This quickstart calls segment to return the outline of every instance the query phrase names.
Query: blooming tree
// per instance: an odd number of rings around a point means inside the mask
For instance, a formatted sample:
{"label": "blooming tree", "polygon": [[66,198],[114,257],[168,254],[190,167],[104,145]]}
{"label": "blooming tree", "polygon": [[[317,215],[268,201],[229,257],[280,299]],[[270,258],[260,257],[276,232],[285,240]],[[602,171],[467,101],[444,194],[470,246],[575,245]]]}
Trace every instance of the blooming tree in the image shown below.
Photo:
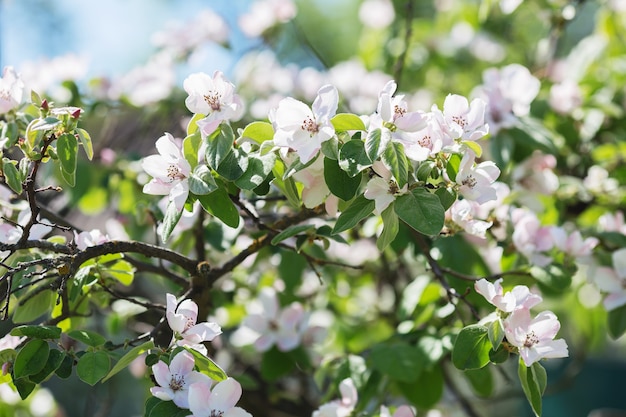
{"label": "blooming tree", "polygon": [[[24,407],[47,388],[71,383],[70,375],[91,387],[138,378],[136,393],[120,393],[145,416],[241,417],[266,415],[344,417],[355,415],[408,417],[457,408],[469,416],[484,415],[480,403],[466,393],[488,398],[499,394],[496,369],[540,416],[552,365],[567,364],[569,354],[596,350],[607,337],[620,341],[626,330],[626,231],[623,218],[626,184],[624,135],[624,45],[613,41],[626,27],[625,13],[612,2],[599,4],[597,22],[572,48],[565,26],[581,24],[574,18],[586,5],[509,1],[472,3],[435,2],[427,12],[413,2],[359,1],[358,56],[342,59],[332,56],[345,40],[337,36],[332,49],[320,48],[306,26],[311,4],[258,0],[238,21],[244,34],[262,40],[265,50],[248,52],[231,75],[223,68],[191,73],[175,86],[170,85],[175,68],[205,42],[228,45],[228,24],[213,12],[201,13],[186,30],[175,27],[154,37],[159,50],[150,62],[102,91],[70,79],[71,97],[62,102],[49,89],[8,66],[0,79],[0,260],[1,316],[7,329],[0,342],[1,384],[18,397],[10,407]],[[106,142],[106,114],[142,114],[151,122],[122,143]],[[531,55],[496,37],[503,21],[515,30],[528,20],[545,29],[540,33],[522,32]],[[296,37],[318,64],[300,67],[297,59],[277,58],[271,50]]]}

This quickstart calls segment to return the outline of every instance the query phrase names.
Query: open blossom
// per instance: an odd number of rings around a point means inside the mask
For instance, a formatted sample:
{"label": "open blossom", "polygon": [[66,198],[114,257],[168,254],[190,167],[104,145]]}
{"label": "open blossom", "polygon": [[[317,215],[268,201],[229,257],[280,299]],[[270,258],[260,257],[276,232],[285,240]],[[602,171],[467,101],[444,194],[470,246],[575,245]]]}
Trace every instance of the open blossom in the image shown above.
{"label": "open blossom", "polygon": [[174,295],[168,293],[166,296],[167,303],[166,314],[166,318],[170,327],[174,332],[177,337],[177,345],[187,345],[200,352],[206,355],[207,351],[202,342],[207,341],[211,341],[216,337],[222,333],[220,326],[215,323],[209,322],[205,322],[197,323],[198,307],[196,303],[191,300],[187,299],[178,304]]}
{"label": "open blossom", "polygon": [[473,152],[468,150],[464,155],[460,164],[456,179],[457,184],[459,184],[459,192],[466,198],[475,201],[479,204],[492,200],[497,200],[497,190],[493,184],[500,175],[500,171],[493,161],[484,161],[474,166],[475,156]]}
{"label": "open blossom", "polygon": [[226,79],[221,71],[216,71],[212,77],[205,73],[195,73],[188,76],[183,82],[183,86],[188,95],[185,101],[187,107],[192,113],[207,115],[204,119],[199,120],[197,124],[203,137],[208,136],[215,131],[221,122],[227,120],[239,120],[243,114],[243,104],[239,96],[234,93],[236,87]]}
{"label": "open blossom", "polygon": [[347,417],[351,415],[355,407],[358,400],[358,394],[353,381],[349,377],[340,382],[339,389],[342,396],[341,400],[334,400],[329,403],[321,405],[317,410],[313,412],[312,417]]}
{"label": "open blossom", "polygon": [[12,66],[5,67],[1,78],[0,79],[0,114],[3,114],[18,107],[24,99],[25,93],[25,87],[24,83]]}
{"label": "open blossom", "polygon": [[486,103],[481,99],[473,99],[470,104],[467,98],[456,94],[449,94],[444,101],[444,107],[442,113],[435,104],[431,110],[433,114],[439,121],[443,130],[451,140],[466,140],[475,141],[485,136],[489,133],[489,126],[485,122],[485,115]]}
{"label": "open blossom", "polygon": [[477,215],[477,208],[481,206],[473,201],[465,199],[460,200],[456,200],[450,208],[449,210],[449,214],[452,221],[459,226],[466,232],[470,234],[481,238],[485,238],[486,232],[493,224],[491,221],[486,221],[475,218]]}
{"label": "open blossom", "polygon": [[294,302],[281,310],[277,295],[274,289],[265,286],[260,292],[258,297],[260,305],[258,310],[253,310],[254,306],[249,307],[254,311],[246,317],[231,341],[235,344],[242,345],[253,343],[257,351],[265,352],[275,345],[282,351],[288,351],[297,347],[301,342],[305,327],[305,311],[300,303]]}
{"label": "open blossom", "polygon": [[382,162],[376,161],[371,168],[379,175],[371,178],[368,182],[364,193],[364,197],[375,202],[375,209],[376,213],[380,214],[395,200],[398,195],[406,194],[408,191],[408,185],[405,185],[401,190],[392,178],[391,172],[386,168]]}
{"label": "open blossom", "polygon": [[176,355],[168,366],[165,362],[161,361],[151,367],[156,381],[159,386],[153,387],[150,390],[153,396],[165,401],[172,401],[178,406],[184,408],[189,408],[189,389],[192,384],[199,383],[210,386],[211,380],[208,376],[193,370],[195,363],[193,355],[185,350]]}
{"label": "open blossom", "polygon": [[330,119],[335,115],[338,105],[338,91],[333,85],[325,85],[320,88],[311,108],[302,102],[289,97],[283,99],[279,102],[278,107],[270,111],[269,118],[275,128],[274,145],[281,147],[294,150],[300,158],[301,162],[305,164],[311,160],[321,148],[321,144],[335,135],[335,130]]}
{"label": "open blossom", "polygon": [[549,96],[549,103],[552,109],[559,113],[564,115],[569,114],[581,106],[583,99],[581,90],[577,83],[572,80],[567,79],[559,83],[551,86]]}
{"label": "open blossom", "polygon": [[611,311],[626,304],[626,248],[622,248],[612,253],[612,262],[613,268],[605,267],[598,267],[590,271],[592,281],[596,284],[599,289],[607,294],[603,302],[606,310]]}
{"label": "open blossom", "polygon": [[492,283],[484,279],[474,282],[475,290],[485,298],[490,303],[503,312],[510,313],[518,309],[530,309],[542,301],[541,295],[532,293],[527,286],[521,285],[516,286],[510,291],[504,293],[501,283],[504,279],[500,278]]}
{"label": "open blossom", "polygon": [[500,69],[490,68],[483,72],[483,84],[474,90],[473,95],[481,98],[487,102],[487,109],[486,118],[492,134],[496,134],[500,129],[514,127],[518,117],[529,115],[530,105],[539,92],[540,88],[540,81],[532,75],[527,68],[519,64],[510,64]]}
{"label": "open blossom", "polygon": [[583,239],[580,231],[576,230],[569,234],[562,227],[552,227],[550,230],[554,243],[555,247],[569,255],[578,258],[590,256],[594,247],[598,245],[599,241],[596,237],[591,237]]}
{"label": "open blossom", "polygon": [[168,133],[164,133],[166,134],[157,140],[156,145],[159,155],[152,155],[143,159],[142,166],[147,173],[153,177],[151,181],[144,185],[143,192],[147,194],[160,195],[169,195],[169,200],[174,202],[177,210],[181,211],[188,197],[189,189],[188,178],[191,172],[191,167],[188,161],[186,161],[180,149],[175,142],[173,136]]}
{"label": "open blossom", "polygon": [[527,257],[530,262],[539,266],[544,266],[551,262],[551,258],[542,254],[542,252],[546,252],[553,248],[554,242],[550,231],[551,227],[542,226],[538,218],[532,211],[523,208],[519,208],[512,211],[513,234],[512,237],[513,244],[520,253]]}
{"label": "open blossom", "polygon": [[240,384],[231,377],[219,382],[211,389],[210,384],[200,382],[192,384],[189,388],[189,408],[193,414],[191,417],[251,417],[251,415],[243,409],[235,406],[242,394],[242,389]]}
{"label": "open blossom", "polygon": [[386,406],[381,406],[380,417],[415,417],[415,413],[413,411],[410,407],[406,405],[401,405],[403,406],[398,407],[395,412],[391,414]]}
{"label": "open blossom", "polygon": [[540,313],[532,320],[529,309],[518,309],[504,320],[504,327],[507,340],[510,344],[518,348],[520,355],[527,367],[544,358],[560,358],[568,356],[568,349],[567,344],[564,339],[554,339],[560,328],[560,324],[555,314],[550,311],[544,311]]}
{"label": "open blossom", "polygon": [[253,2],[249,11],[239,17],[238,24],[242,31],[246,36],[253,37],[260,36],[268,29],[279,23],[285,23],[291,20],[296,16],[297,10],[295,3],[291,0],[262,0]]}
{"label": "open blossom", "polygon": [[104,234],[98,229],[94,229],[90,231],[86,231],[76,234],[75,232],[75,242],[79,250],[84,250],[88,247],[99,245],[106,242],[110,241],[108,235]]}
{"label": "open blossom", "polygon": [[626,224],[624,220],[624,216],[623,212],[619,211],[614,213],[605,213],[598,219],[598,223],[600,230],[607,232],[615,232],[620,233],[626,235]]}
{"label": "open blossom", "polygon": [[535,151],[531,156],[515,167],[512,174],[512,178],[517,185],[528,191],[534,192],[546,195],[551,195],[559,188],[559,180],[554,171],[556,167],[556,158],[552,155],[543,153],[539,151]]}
{"label": "open blossom", "polygon": [[402,142],[404,146],[406,157],[413,161],[420,162],[426,160],[429,156],[433,156],[442,150],[444,143],[444,132],[442,131],[441,126],[436,120],[430,112],[425,114],[426,125],[421,129],[413,133],[410,138],[411,140]]}

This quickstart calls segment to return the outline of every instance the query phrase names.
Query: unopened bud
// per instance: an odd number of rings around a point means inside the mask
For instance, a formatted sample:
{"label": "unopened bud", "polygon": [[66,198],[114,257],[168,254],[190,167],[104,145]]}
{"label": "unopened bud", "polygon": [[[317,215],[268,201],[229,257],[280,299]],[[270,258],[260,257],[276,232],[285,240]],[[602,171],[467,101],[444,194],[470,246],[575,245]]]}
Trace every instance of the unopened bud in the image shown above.
{"label": "unopened bud", "polygon": [[80,116],[81,110],[82,109],[78,108],[73,112],[71,113],[71,117],[75,119],[78,119]]}
{"label": "unopened bud", "polygon": [[46,99],[43,99],[40,106],[42,110],[46,111],[46,113],[49,109],[49,105]]}

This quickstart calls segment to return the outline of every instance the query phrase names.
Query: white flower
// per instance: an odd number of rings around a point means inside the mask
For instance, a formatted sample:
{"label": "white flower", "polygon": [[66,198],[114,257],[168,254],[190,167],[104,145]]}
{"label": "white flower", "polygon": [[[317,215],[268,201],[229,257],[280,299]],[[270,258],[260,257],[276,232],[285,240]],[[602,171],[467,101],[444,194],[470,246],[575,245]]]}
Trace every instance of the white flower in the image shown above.
{"label": "white flower", "polygon": [[449,210],[452,221],[461,227],[468,233],[481,238],[485,238],[486,231],[492,226],[493,222],[480,220],[475,218],[479,204],[475,202],[465,199],[460,200],[456,200],[450,208]]}
{"label": "white flower", "polygon": [[143,159],[142,164],[143,169],[154,178],[150,182],[144,185],[143,192],[147,194],[160,195],[169,195],[169,200],[173,201],[178,211],[182,210],[188,196],[189,190],[188,178],[191,172],[191,166],[185,159],[180,149],[175,142],[173,136],[168,133],[164,133],[166,134],[157,140],[156,145],[159,155],[152,155]]}
{"label": "white flower", "polygon": [[554,172],[556,165],[556,158],[552,155],[543,153],[535,150],[531,156],[515,167],[512,173],[512,178],[517,185],[528,191],[547,195],[551,195],[559,188],[559,178]]}
{"label": "white flower", "polygon": [[25,94],[25,87],[24,83],[13,67],[8,66],[4,68],[2,77],[0,79],[0,114],[3,114],[18,107],[23,102]]}
{"label": "white flower", "polygon": [[205,322],[197,323],[198,307],[196,303],[191,300],[187,299],[178,304],[174,295],[168,293],[166,296],[167,305],[166,312],[166,318],[170,327],[174,332],[176,339],[176,344],[183,346],[186,345],[206,355],[207,350],[201,342],[210,341],[222,333],[220,326],[215,323],[209,322]]}
{"label": "white flower", "polygon": [[626,248],[622,248],[612,253],[612,260],[613,268],[603,267],[599,267],[589,272],[593,274],[592,279],[600,290],[608,294],[604,300],[604,306],[607,311],[613,310],[626,304]]}
{"label": "white flower", "polygon": [[292,0],[263,0],[253,2],[250,11],[240,16],[238,22],[239,26],[244,34],[250,37],[254,37],[262,35],[265,31],[279,23],[284,23],[289,21],[295,17],[297,11],[296,6]]}
{"label": "white flower", "polygon": [[324,174],[324,157],[318,157],[315,162],[304,169],[293,174],[293,178],[304,185],[302,192],[302,200],[305,207],[312,208],[322,203],[327,198],[330,193],[330,191],[325,181]]}
{"label": "white flower", "polygon": [[375,202],[375,209],[376,213],[380,214],[395,200],[398,195],[406,194],[408,191],[408,185],[406,185],[401,189],[399,189],[397,184],[392,178],[391,172],[387,169],[381,161],[376,161],[371,168],[379,175],[371,178],[368,182],[364,193],[364,197]]}
{"label": "white flower", "polygon": [[209,384],[200,382],[192,384],[189,389],[189,408],[193,414],[193,417],[253,417],[249,413],[239,407],[234,407],[241,397],[242,391],[241,385],[231,377],[219,382],[211,389]]}
{"label": "white flower", "polygon": [[569,255],[578,258],[587,257],[591,255],[594,247],[598,245],[599,241],[596,237],[591,237],[583,239],[580,231],[576,230],[569,234],[562,227],[552,227],[550,230],[554,243],[555,247]]}
{"label": "white flower", "polygon": [[504,324],[505,334],[508,342],[519,349],[519,353],[527,367],[543,358],[560,358],[568,356],[568,348],[564,339],[553,340],[560,329],[560,324],[555,314],[550,311],[545,311],[540,313],[532,320],[528,309],[518,309],[504,320]]}
{"label": "white flower", "polygon": [[442,114],[435,104],[432,109],[432,114],[439,118],[442,128],[453,141],[457,139],[475,141],[485,136],[489,133],[489,127],[485,122],[485,115],[486,105],[484,101],[477,98],[472,100],[471,103],[465,97],[454,94],[449,94],[444,101],[444,106]]}
{"label": "white flower", "polygon": [[496,187],[493,185],[500,174],[499,168],[491,161],[484,161],[474,166],[475,156],[473,152],[468,150],[464,155],[460,164],[456,179],[457,184],[459,184],[459,191],[465,198],[476,201],[478,204],[497,199]]}
{"label": "white flower", "polygon": [[164,401],[172,401],[178,406],[184,408],[189,408],[189,389],[192,384],[197,383],[205,384],[210,386],[211,380],[208,376],[193,370],[195,363],[193,355],[185,350],[176,355],[168,366],[165,362],[161,361],[151,367],[156,381],[159,386],[150,388],[152,395]]}
{"label": "white flower", "polygon": [[98,229],[94,229],[90,231],[86,231],[76,234],[75,232],[75,242],[79,250],[84,250],[88,247],[99,245],[106,242],[110,241],[108,235],[104,234]]}
{"label": "white flower", "polygon": [[476,291],[480,294],[490,303],[503,312],[510,313],[518,309],[530,309],[542,301],[541,296],[530,292],[529,288],[523,285],[516,286],[510,291],[504,293],[501,283],[504,279],[500,278],[492,283],[484,279],[476,281],[474,285]]}
{"label": "white flower", "polygon": [[358,13],[359,19],[366,27],[377,29],[382,29],[389,26],[393,21],[395,17],[395,13],[393,5],[390,0],[366,0],[360,5]]}
{"label": "white flower", "polygon": [[539,266],[544,266],[551,262],[551,258],[540,253],[548,251],[553,248],[554,242],[549,227],[542,226],[536,215],[532,212],[526,209],[519,208],[512,211],[512,217],[513,229],[512,240],[514,245],[519,252],[528,258],[530,262]]}
{"label": "white flower", "polygon": [[227,120],[239,120],[243,114],[243,104],[239,96],[234,93],[235,87],[233,84],[226,80],[222,72],[216,71],[212,77],[205,73],[195,73],[188,76],[183,82],[183,86],[188,95],[185,101],[187,107],[192,113],[207,115],[204,119],[199,120],[197,124],[204,138],[214,132],[222,121]]}
{"label": "white flower", "polygon": [[358,394],[354,385],[354,382],[349,377],[340,382],[339,389],[342,396],[341,400],[335,400],[329,403],[321,405],[317,410],[313,412],[312,417],[346,417],[350,416],[355,407],[358,400]]}
{"label": "white flower", "polygon": [[274,145],[293,150],[298,154],[302,163],[307,163],[317,154],[323,142],[333,137],[336,132],[330,120],[335,115],[338,104],[338,93],[336,87],[329,85],[321,87],[311,109],[305,104],[290,97],[281,100],[276,108],[270,112],[269,118],[275,128]]}
{"label": "white flower", "polygon": [[572,113],[576,109],[580,107],[583,101],[582,93],[577,83],[567,79],[560,83],[551,86],[549,96],[549,104],[556,112],[564,115]]}

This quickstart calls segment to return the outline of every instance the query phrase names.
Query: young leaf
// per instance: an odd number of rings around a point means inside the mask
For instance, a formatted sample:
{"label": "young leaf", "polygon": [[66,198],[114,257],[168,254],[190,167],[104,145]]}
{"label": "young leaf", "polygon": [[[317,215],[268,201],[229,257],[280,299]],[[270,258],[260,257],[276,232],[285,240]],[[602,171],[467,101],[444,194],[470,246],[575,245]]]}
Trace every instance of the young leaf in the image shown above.
{"label": "young leaf", "polygon": [[622,336],[626,331],[626,305],[625,305],[608,312],[608,330],[611,337],[615,340]]}
{"label": "young leaf", "polygon": [[174,229],[179,220],[182,215],[182,210],[178,211],[175,205],[174,201],[169,201],[165,214],[163,221],[163,226],[160,232],[160,236],[163,242],[166,242],[169,237]]}
{"label": "young leaf", "polygon": [[455,181],[460,166],[461,158],[458,154],[452,154],[449,158],[446,167],[446,172],[451,181]]}
{"label": "young leaf", "polygon": [[375,206],[375,202],[364,197],[364,195],[361,195],[354,199],[348,208],[342,212],[337,220],[331,234],[336,234],[354,227],[363,219],[371,214]]}
{"label": "young leaf", "polygon": [[465,140],[460,142],[467,147],[475,154],[478,159],[482,156],[482,147],[477,142],[469,140]]}
{"label": "young leaf", "polygon": [[393,205],[393,203],[385,209],[381,214],[382,219],[384,227],[382,232],[378,238],[376,243],[379,250],[382,251],[394,240],[397,235],[399,231],[399,220],[397,215],[394,210]]}
{"label": "young leaf", "polygon": [[310,224],[306,224],[302,225],[294,225],[290,226],[275,236],[271,241],[271,245],[276,245],[284,240],[289,238],[300,234],[306,232],[315,228],[315,226]]}
{"label": "young leaf", "polygon": [[417,380],[423,370],[425,361],[423,355],[416,347],[405,344],[397,344],[395,345],[379,345],[374,347],[370,355],[373,368],[387,375],[394,380],[406,382],[412,382]]}
{"label": "young leaf", "polygon": [[272,171],[273,168],[276,161],[276,153],[267,153],[269,154],[256,156],[250,155],[248,157],[248,165],[246,171],[235,181],[235,185],[242,189],[249,190],[253,190],[260,186],[266,179]]}
{"label": "young leaf", "polygon": [[251,123],[246,126],[241,134],[242,138],[247,138],[251,139],[260,144],[266,141],[273,139],[274,133],[274,129],[270,123],[257,121]]}
{"label": "young leaf", "polygon": [[391,142],[386,148],[382,154],[382,160],[384,163],[390,170],[397,183],[399,188],[403,188],[408,182],[408,175],[409,163],[406,157],[403,144],[398,142]]}
{"label": "young leaf", "polygon": [[61,165],[62,171],[69,175],[73,175],[76,172],[77,162],[78,142],[75,136],[66,132],[57,138],[57,153]]}
{"label": "young leaf", "polygon": [[193,170],[188,180],[189,184],[189,188],[190,192],[196,195],[204,195],[209,194],[217,189],[218,187],[214,179],[208,166],[204,165],[197,165]]}
{"label": "young leaf", "polygon": [[20,301],[15,308],[15,309],[12,319],[14,323],[20,323],[31,322],[52,310],[55,300],[55,294],[51,291],[41,291],[35,294],[31,293],[27,293],[22,299],[26,301]]}
{"label": "young leaf", "polygon": [[197,125],[197,121],[198,121],[205,118],[205,115],[201,114],[195,114],[190,120],[187,126],[186,133],[187,131],[187,136],[194,135],[197,131],[199,134],[199,129]]}
{"label": "young leaf", "polygon": [[349,176],[353,177],[360,173],[365,169],[371,166],[372,162],[369,158],[366,152],[363,141],[359,140],[350,140],[342,146],[339,152],[339,165]]}
{"label": "young leaf", "polygon": [[367,154],[371,161],[377,160],[386,149],[388,145],[391,140],[391,132],[387,129],[382,129],[378,128],[372,130],[368,132],[365,141],[365,147]]}
{"label": "young leaf", "polygon": [[87,330],[74,330],[67,333],[68,336],[73,339],[81,342],[88,346],[97,347],[103,345],[107,340],[101,335],[97,333]]}
{"label": "young leaf", "polygon": [[235,181],[241,177],[248,168],[248,161],[247,154],[242,149],[234,148],[222,158],[216,170],[222,177],[230,181]]}
{"label": "young leaf", "polygon": [[2,171],[6,182],[13,191],[18,194],[21,194],[23,190],[21,176],[15,164],[11,160],[7,158],[3,158]]}
{"label": "young leaf", "polygon": [[196,167],[198,163],[198,158],[199,152],[202,142],[200,131],[196,131],[192,134],[190,134],[184,138],[182,145],[182,150],[184,157],[190,164],[192,169]]}
{"label": "young leaf", "polygon": [[400,196],[396,199],[394,207],[396,213],[401,220],[414,229],[423,234],[432,236],[438,234],[443,227],[444,223],[445,212],[439,199],[440,198],[423,188],[416,188],[409,193]]}
{"label": "young leaf", "polygon": [[90,161],[93,159],[94,152],[91,138],[88,132],[81,128],[77,128],[76,131],[77,134],[85,153]]}
{"label": "young leaf", "polygon": [[154,346],[154,342],[150,340],[140,345],[133,348],[126,353],[118,361],[108,373],[102,380],[103,383],[119,372],[125,368],[133,361],[144,353],[155,347]]}
{"label": "young leaf", "polygon": [[490,367],[487,366],[479,369],[470,369],[463,371],[466,377],[470,383],[474,391],[480,396],[484,397],[488,397],[492,394],[494,386],[493,376]]}
{"label": "young leaf", "polygon": [[518,375],[525,395],[533,411],[537,417],[540,417],[542,412],[542,396],[545,390],[547,383],[547,377],[545,369],[536,361],[531,367],[527,367],[520,356],[518,370]]}
{"label": "young leaf", "polygon": [[366,129],[363,122],[357,115],[348,113],[341,113],[336,115],[330,120],[333,126],[337,132],[353,130],[359,130],[363,131]]}
{"label": "young leaf", "polygon": [[227,374],[212,360],[208,357],[193,349],[185,346],[184,348],[194,356],[196,366],[200,372],[208,376],[212,379],[219,382],[224,380],[228,378]]}
{"label": "young leaf", "polygon": [[43,382],[49,378],[59,367],[62,363],[66,356],[64,353],[56,349],[51,349],[46,363],[41,371],[36,374],[30,376],[29,379],[33,382],[39,384]]}
{"label": "young leaf", "polygon": [[44,367],[48,359],[50,349],[47,341],[39,339],[33,339],[24,345],[18,352],[13,365],[13,373],[15,379],[39,373]]}
{"label": "young leaf", "polygon": [[13,328],[10,333],[13,336],[24,336],[35,339],[58,339],[61,335],[61,328],[54,326],[32,325],[24,325]]}
{"label": "young leaf", "polygon": [[439,198],[444,211],[449,209],[456,200],[457,198],[457,194],[455,190],[451,188],[443,187],[439,188],[435,191],[435,195]]}
{"label": "young leaf", "polygon": [[206,139],[208,143],[206,153],[206,160],[211,168],[217,171],[222,162],[233,149],[234,135],[231,127],[226,123],[222,123],[219,129]]}
{"label": "young leaf", "polygon": [[493,350],[496,351],[500,346],[503,340],[505,335],[503,326],[501,320],[497,319],[492,322],[488,325],[488,336],[490,341],[492,345]]}
{"label": "young leaf", "polygon": [[12,380],[19,394],[21,399],[24,400],[31,394],[34,389],[36,385],[35,383],[24,377],[25,378],[19,378]]}
{"label": "young leaf", "polygon": [[362,176],[357,175],[352,177],[342,170],[337,162],[328,158],[324,158],[324,178],[327,185],[332,194],[346,201],[348,201],[354,197],[361,183]]}
{"label": "young leaf", "polygon": [[219,188],[210,194],[197,197],[203,207],[206,211],[219,219],[227,225],[233,228],[238,227],[240,219],[239,212],[232,202],[228,193],[223,188]]}
{"label": "young leaf", "polygon": [[124,260],[119,260],[111,265],[107,267],[104,271],[106,275],[115,279],[125,286],[129,286],[133,283],[135,269],[130,263]]}
{"label": "young leaf", "polygon": [[483,367],[489,363],[489,352],[492,347],[488,337],[488,329],[484,326],[476,324],[464,327],[457,336],[452,352],[452,362],[459,370],[474,369],[478,369]]}
{"label": "young leaf", "polygon": [[97,351],[95,352],[86,352],[78,361],[76,369],[78,377],[83,381],[92,386],[102,379],[109,372],[110,364],[110,358],[104,351]]}

